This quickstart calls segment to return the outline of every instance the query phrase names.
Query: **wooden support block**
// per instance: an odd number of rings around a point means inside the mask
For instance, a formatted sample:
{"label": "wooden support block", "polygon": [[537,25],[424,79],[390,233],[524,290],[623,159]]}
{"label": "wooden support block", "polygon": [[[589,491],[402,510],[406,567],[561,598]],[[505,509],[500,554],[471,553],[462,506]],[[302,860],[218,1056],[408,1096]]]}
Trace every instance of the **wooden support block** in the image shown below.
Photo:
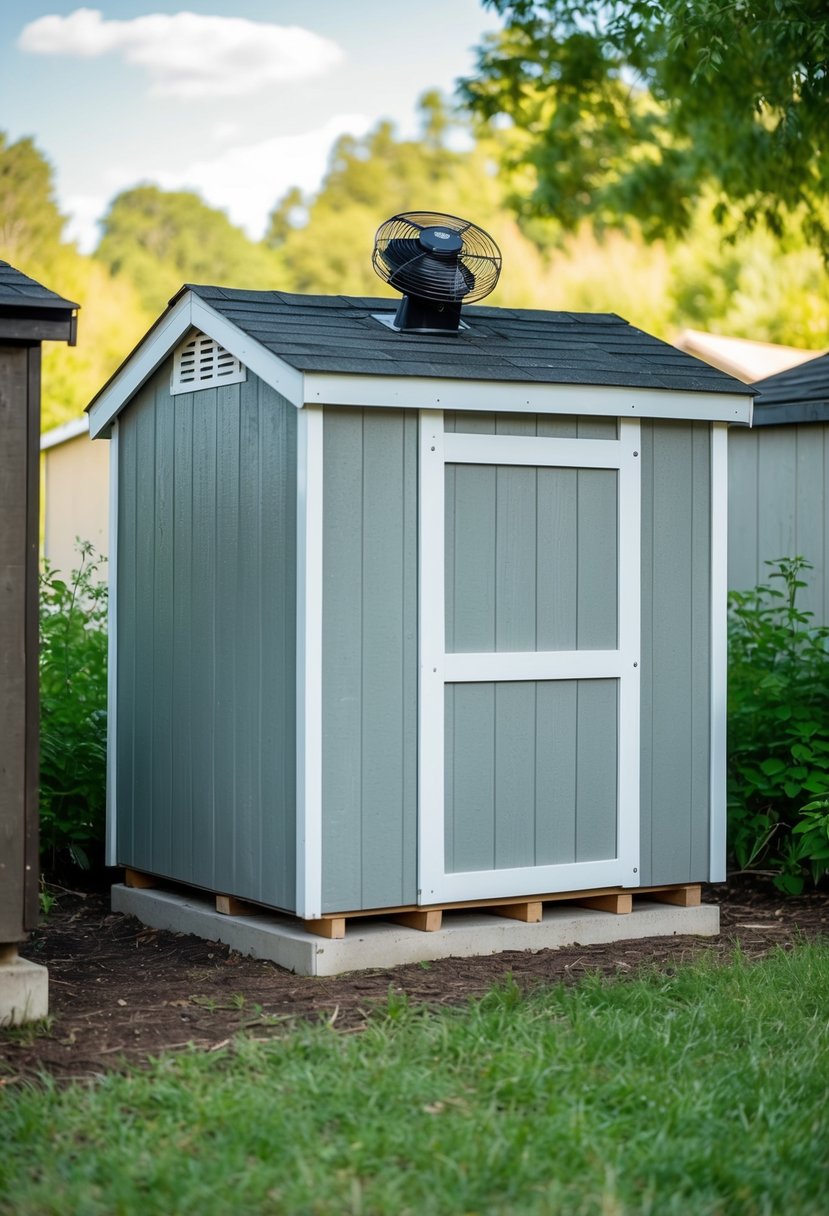
{"label": "wooden support block", "polygon": [[579,899],[578,901],[582,906],[616,914],[628,914],[632,912],[632,895],[626,891],[621,893],[609,894]]}
{"label": "wooden support block", "polygon": [[232,916],[236,916],[249,914],[252,910],[249,905],[233,896],[217,894],[215,898],[216,902],[216,911],[224,915]]}
{"label": "wooden support block", "polygon": [[404,912],[390,918],[396,923],[424,932],[434,932],[440,930],[442,922],[442,909],[430,909]]}
{"label": "wooden support block", "polygon": [[489,910],[493,915],[510,918],[527,923],[540,923],[542,919],[542,901],[524,901],[510,904],[496,905]]}
{"label": "wooden support block", "polygon": [[151,889],[158,886],[158,879],[153,876],[127,867],[125,870],[124,880],[127,887],[139,889]]}
{"label": "wooden support block", "polygon": [[701,886],[696,884],[651,891],[644,894],[650,899],[682,907],[696,907],[701,905]]}
{"label": "wooden support block", "polygon": [[304,920],[304,927],[306,931],[330,940],[337,940],[345,938],[345,917],[329,917],[316,920]]}

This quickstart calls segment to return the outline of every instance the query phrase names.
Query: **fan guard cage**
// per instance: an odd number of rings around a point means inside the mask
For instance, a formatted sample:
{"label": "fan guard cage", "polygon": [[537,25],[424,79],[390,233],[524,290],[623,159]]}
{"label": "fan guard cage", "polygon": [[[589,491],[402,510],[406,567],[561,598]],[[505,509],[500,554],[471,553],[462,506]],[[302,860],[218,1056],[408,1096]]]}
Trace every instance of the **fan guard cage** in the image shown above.
{"label": "fan guard cage", "polygon": [[[413,212],[394,216],[381,225],[376,234],[372,262],[378,276],[404,294],[439,303],[467,303],[482,299],[492,291],[499,278],[502,260],[500,251],[492,236],[471,222],[445,213]],[[459,252],[449,255],[439,255],[423,248],[419,242],[420,235],[428,228],[446,229],[460,236],[462,246]]]}

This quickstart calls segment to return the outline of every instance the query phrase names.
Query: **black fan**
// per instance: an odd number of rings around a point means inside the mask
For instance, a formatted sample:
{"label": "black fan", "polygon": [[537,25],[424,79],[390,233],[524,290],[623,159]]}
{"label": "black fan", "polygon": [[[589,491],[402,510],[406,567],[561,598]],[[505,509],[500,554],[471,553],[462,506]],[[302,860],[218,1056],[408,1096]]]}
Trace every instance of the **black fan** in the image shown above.
{"label": "black fan", "polygon": [[382,279],[403,293],[394,321],[395,329],[406,332],[433,333],[458,333],[461,303],[483,299],[497,284],[501,267],[501,252],[489,234],[469,221],[443,213],[415,212],[396,215],[381,225],[376,234],[372,262],[375,271]]}

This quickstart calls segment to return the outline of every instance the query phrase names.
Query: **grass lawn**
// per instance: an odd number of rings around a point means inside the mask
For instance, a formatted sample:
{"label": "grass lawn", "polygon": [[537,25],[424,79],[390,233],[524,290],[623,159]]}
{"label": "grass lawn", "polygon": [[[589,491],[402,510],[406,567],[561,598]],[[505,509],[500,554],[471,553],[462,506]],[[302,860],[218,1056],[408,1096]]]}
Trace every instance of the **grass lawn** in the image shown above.
{"label": "grass lawn", "polygon": [[92,1086],[0,1088],[0,1213],[78,1216],[288,1213],[437,1216],[465,1213],[691,1216],[740,1214],[825,1216],[829,1205],[829,944],[803,944],[754,964],[693,964],[673,974],[551,988],[524,997],[509,985],[462,1009],[431,1013],[393,999],[362,1034],[342,1034],[326,1026],[297,1026],[267,1043],[241,1039],[221,1053],[170,1055],[142,1071],[104,1077]]}

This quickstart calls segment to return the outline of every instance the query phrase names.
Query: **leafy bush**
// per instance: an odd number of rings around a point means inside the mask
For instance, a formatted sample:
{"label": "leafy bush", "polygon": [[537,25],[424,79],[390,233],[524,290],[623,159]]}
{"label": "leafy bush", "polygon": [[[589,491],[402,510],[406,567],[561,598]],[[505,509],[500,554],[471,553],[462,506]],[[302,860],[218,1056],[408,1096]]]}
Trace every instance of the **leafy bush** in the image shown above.
{"label": "leafy bush", "polygon": [[797,609],[797,593],[807,585],[800,575],[812,567],[803,557],[768,562],[777,585],[765,584],[745,593],[732,593],[729,602],[728,809],[730,859],[742,870],[763,870],[772,874],[779,889],[796,894],[802,889],[807,874],[817,883],[829,868],[829,628],[812,624],[812,614]]}
{"label": "leafy bush", "polygon": [[102,561],[87,542],[80,545],[80,565],[67,583],[47,562],[40,578],[40,787],[41,858],[44,868],[52,872],[68,862],[85,869],[101,862],[105,823],[107,664],[107,589],[100,573]]}

